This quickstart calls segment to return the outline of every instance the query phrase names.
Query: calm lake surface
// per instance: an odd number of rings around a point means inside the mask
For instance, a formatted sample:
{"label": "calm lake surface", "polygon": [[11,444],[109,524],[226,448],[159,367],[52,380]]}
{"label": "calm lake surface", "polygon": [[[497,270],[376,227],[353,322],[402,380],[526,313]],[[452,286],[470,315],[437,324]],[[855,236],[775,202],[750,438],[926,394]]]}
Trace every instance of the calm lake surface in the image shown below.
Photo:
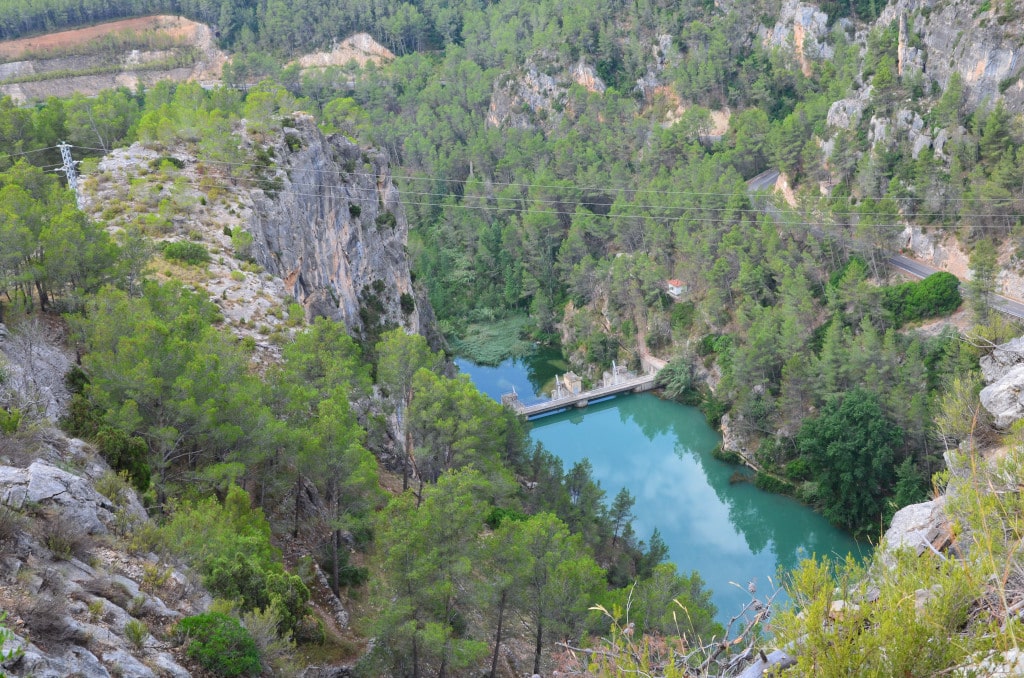
{"label": "calm lake surface", "polygon": [[[713,459],[711,452],[721,440],[699,411],[646,393],[618,398],[580,409],[535,420],[530,436],[562,459],[566,469],[584,458],[589,459],[609,503],[623,486],[636,498],[634,528],[638,538],[646,540],[657,527],[670,549],[669,558],[683,574],[696,569],[712,591],[723,624],[749,599],[745,584],[755,579],[761,593],[771,590],[779,568],[791,569],[813,553],[843,558],[848,553],[867,555],[871,548],[830,525],[823,517],[793,499],[758,490],[749,482],[730,483],[730,478],[739,468]],[[461,359],[456,361],[462,371],[468,374],[480,390],[497,399],[514,385],[521,398],[537,397],[533,384],[545,385],[559,370],[550,357],[536,362],[510,360],[497,367],[482,367]]]}

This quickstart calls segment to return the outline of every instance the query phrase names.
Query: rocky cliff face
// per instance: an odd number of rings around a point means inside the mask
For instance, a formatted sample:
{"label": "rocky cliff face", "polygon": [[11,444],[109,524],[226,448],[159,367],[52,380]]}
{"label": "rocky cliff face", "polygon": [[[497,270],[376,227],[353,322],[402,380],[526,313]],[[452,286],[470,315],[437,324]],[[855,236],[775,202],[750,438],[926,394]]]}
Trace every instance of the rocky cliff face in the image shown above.
{"label": "rocky cliff face", "polygon": [[1024,337],[1020,337],[997,347],[988,355],[981,359],[982,374],[986,385],[979,394],[982,406],[993,416],[995,427],[1005,429],[1019,419],[1024,418],[1024,360]]}
{"label": "rocky cliff face", "polygon": [[[1021,23],[1024,19],[1024,8],[1020,3],[985,0],[891,0],[874,23],[874,27],[887,27],[895,23],[899,28],[898,63],[899,75],[920,72],[944,91],[953,73],[959,73],[964,83],[966,105],[970,110],[984,103],[1003,99],[1010,110],[1024,112],[1024,44],[1021,40]],[[773,28],[758,28],[763,44],[792,51],[806,74],[811,71],[813,63],[831,57],[828,17],[811,2],[784,0]],[[849,118],[859,118],[868,93],[862,89],[860,96],[840,102],[829,114],[829,124],[841,128],[850,126]],[[846,18],[837,23],[849,34],[855,33],[855,25]],[[867,34],[862,25],[856,32],[856,40],[863,45]]]}
{"label": "rocky cliff face", "polygon": [[797,58],[805,75],[810,75],[813,62],[831,58],[835,50],[826,42],[828,31],[828,16],[813,5],[797,0],[786,0],[781,7],[776,24],[771,28],[760,28],[759,35],[764,45],[779,48],[791,47]]}
{"label": "rocky cliff face", "polygon": [[269,271],[284,280],[286,292],[304,306],[308,317],[323,316],[342,321],[355,333],[379,326],[401,326],[413,332],[429,331],[430,315],[426,300],[414,292],[406,249],[409,228],[384,153],[365,151],[342,135],[323,136],[311,116],[296,113],[279,141],[273,142],[274,156],[278,161],[277,180],[281,188],[254,193],[252,214],[247,228],[254,237],[254,257]]}
{"label": "rocky cliff face", "polygon": [[963,78],[968,106],[973,108],[986,101],[994,101],[1002,97],[1011,110],[1024,111],[1024,44],[1021,40],[1021,23],[1024,18],[1024,11],[1019,2],[998,2],[986,0],[894,0],[881,14],[877,24],[885,26],[904,17],[921,37],[924,47],[920,49],[901,47],[901,66],[920,69],[944,89],[953,73],[958,72]]}

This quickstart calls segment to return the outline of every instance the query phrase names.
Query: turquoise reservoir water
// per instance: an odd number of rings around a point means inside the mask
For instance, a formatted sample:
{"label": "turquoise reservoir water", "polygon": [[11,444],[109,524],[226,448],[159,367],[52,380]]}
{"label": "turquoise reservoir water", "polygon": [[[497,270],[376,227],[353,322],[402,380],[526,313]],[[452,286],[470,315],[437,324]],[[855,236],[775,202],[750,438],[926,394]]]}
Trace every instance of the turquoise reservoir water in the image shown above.
{"label": "turquoise reservoir water", "polygon": [[[530,435],[563,460],[565,468],[587,457],[609,501],[624,486],[636,497],[634,531],[644,540],[658,527],[680,572],[698,571],[712,590],[720,621],[727,621],[749,599],[745,585],[753,578],[762,592],[770,589],[780,567],[788,570],[813,553],[843,558],[848,553],[866,555],[870,549],[831,525],[818,514],[793,499],[761,491],[748,482],[729,482],[737,468],[714,459],[710,454],[720,439],[697,409],[662,400],[651,393],[621,397],[578,410],[550,416],[535,421]],[[456,361],[481,389],[496,399],[514,383],[521,396],[532,381],[524,376],[522,364],[509,361],[496,368],[481,368],[465,361]]]}

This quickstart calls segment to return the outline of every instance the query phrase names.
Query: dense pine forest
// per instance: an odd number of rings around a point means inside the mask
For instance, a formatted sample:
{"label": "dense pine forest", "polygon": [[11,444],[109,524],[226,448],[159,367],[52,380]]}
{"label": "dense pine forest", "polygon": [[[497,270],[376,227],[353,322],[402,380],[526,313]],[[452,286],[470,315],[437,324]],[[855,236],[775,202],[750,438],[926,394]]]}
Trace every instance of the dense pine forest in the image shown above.
{"label": "dense pine forest", "polygon": [[[236,657],[197,649],[192,659],[217,675],[288,674],[325,658],[367,676],[508,675],[508,647],[532,673],[736,675],[759,648],[799,643],[793,675],[932,675],[1015,647],[1017,498],[974,491],[950,467],[968,468],[997,489],[1018,475],[1013,451],[991,469],[976,469],[976,450],[994,444],[1016,449],[977,407],[981,359],[1020,330],[986,304],[1002,273],[1015,268],[1024,180],[1022,115],[1001,100],[976,101],[957,72],[940,82],[904,59],[907,48],[923,50],[923,8],[886,23],[881,1],[823,2],[823,48],[816,59],[764,38],[783,8],[780,2],[584,3],[225,3],[6,3],[0,9],[0,39],[154,12],[178,13],[213,26],[232,55],[220,87],[170,83],[0,107],[0,319],[17,335],[39,316],[61,318],[78,361],[65,380],[73,396],[60,426],[89,442],[142,498],[153,521],[124,530],[127,547],[187,561],[216,600],[210,612],[180,622],[195,635],[255,634],[256,618],[273,630]],[[969,558],[892,556],[889,564],[813,560],[781,578],[795,605],[775,612],[762,591],[726,630],[698,574],[676,572],[660,534],[634,534],[629,492],[608,498],[585,461],[570,468],[528,438],[527,425],[453,371],[451,352],[493,361],[534,343],[556,345],[589,384],[614,362],[635,366],[649,353],[670,361],[660,376],[665,396],[698,406],[738,444],[719,456],[755,467],[758,487],[795,496],[847,531],[876,541],[896,511],[956,485],[949,509]],[[219,255],[179,219],[214,207],[241,209],[240,192],[302,195],[284,168],[306,143],[296,116],[310,114],[321,131],[386,153],[410,231],[407,250],[417,287],[429,298],[444,345],[389,324],[373,290],[365,290],[358,331],[281,302],[272,359],[203,291],[204,271]],[[137,143],[158,155],[120,194],[86,216],[54,169],[64,139],[72,144],[86,180],[110,151]],[[913,283],[897,276],[886,261],[907,244],[906,227],[949,239],[969,257],[970,281],[942,272]],[[396,58],[306,70],[288,60],[358,32],[368,32]],[[0,370],[0,428],[6,441],[30,441],[48,412]],[[315,569],[358,619],[340,636],[313,613]],[[257,270],[251,234],[224,225],[240,279]],[[790,196],[752,190],[748,181],[772,169],[784,174]],[[983,3],[995,26],[1013,25],[1013,3]],[[509,327],[506,345],[480,347],[482,330]],[[851,100],[859,114],[840,121],[834,104]],[[935,143],[920,147],[905,129],[928,130]],[[395,214],[382,211],[373,227],[395,229]],[[670,278],[685,289],[679,300],[665,292]]]}

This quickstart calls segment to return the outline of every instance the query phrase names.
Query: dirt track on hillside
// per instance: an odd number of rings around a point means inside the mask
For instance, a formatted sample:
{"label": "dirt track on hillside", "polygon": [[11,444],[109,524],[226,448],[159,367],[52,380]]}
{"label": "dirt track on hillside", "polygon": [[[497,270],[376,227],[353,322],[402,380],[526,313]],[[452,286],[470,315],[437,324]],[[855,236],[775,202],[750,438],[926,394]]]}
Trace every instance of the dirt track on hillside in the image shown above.
{"label": "dirt track on hillside", "polygon": [[130,31],[141,32],[146,30],[159,29],[174,37],[187,39],[194,44],[198,41],[202,25],[184,18],[168,15],[159,15],[115,21],[99,24],[94,26],[25,38],[0,42],[0,57],[7,59],[16,57],[29,50],[44,50],[55,47],[70,47],[87,43],[97,38],[113,32]]}

